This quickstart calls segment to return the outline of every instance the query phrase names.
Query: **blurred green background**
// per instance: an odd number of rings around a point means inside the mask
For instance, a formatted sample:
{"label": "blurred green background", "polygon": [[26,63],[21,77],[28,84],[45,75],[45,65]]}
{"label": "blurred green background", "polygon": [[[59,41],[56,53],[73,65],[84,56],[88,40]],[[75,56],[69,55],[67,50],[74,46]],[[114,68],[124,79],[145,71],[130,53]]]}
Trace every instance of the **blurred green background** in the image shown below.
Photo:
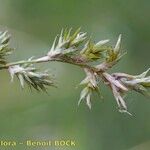
{"label": "blurred green background", "polygon": [[[100,90],[105,100],[102,100],[98,97],[94,97],[92,103],[92,108],[91,112],[83,102],[78,108],[77,103],[81,88],[75,88],[78,83],[84,78],[84,74],[80,68],[68,64],[54,63],[40,65],[40,68],[49,68],[52,73],[54,73],[58,81],[58,88],[48,88],[48,94],[32,92],[27,88],[24,90],[21,89],[18,82],[10,83],[10,78],[7,71],[1,71],[0,86],[0,140],[12,140],[23,141],[27,139],[42,140],[51,139],[71,139],[76,141],[76,147],[54,147],[56,148],[47,147],[43,148],[39,147],[34,148],[37,150],[61,149],[66,150],[141,150],[146,150],[150,149],[150,100],[136,93],[130,93],[126,98],[129,111],[134,115],[132,117],[126,114],[120,114],[117,109],[116,103],[109,89],[102,85]],[[55,36],[62,28],[69,27],[77,28],[82,26],[82,30],[89,33],[95,41],[109,38],[114,45],[118,36],[121,32],[123,36],[123,47],[128,53],[121,61],[111,72],[116,71],[126,72],[132,74],[137,74],[143,72],[149,67],[150,27],[150,1],[148,0],[84,0],[0,0],[0,30],[10,30],[12,37],[12,46],[17,48],[9,60],[19,60],[28,58],[32,56],[43,56],[49,49]],[[17,145],[14,149],[18,150],[33,149]],[[6,147],[0,147],[0,149],[6,149]]]}

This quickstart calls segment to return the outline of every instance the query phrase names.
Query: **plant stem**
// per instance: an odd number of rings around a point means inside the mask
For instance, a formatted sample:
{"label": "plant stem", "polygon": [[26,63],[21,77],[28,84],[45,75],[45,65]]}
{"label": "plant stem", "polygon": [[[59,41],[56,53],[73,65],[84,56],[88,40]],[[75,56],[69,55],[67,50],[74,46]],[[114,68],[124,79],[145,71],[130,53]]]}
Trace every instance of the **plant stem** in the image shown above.
{"label": "plant stem", "polygon": [[25,60],[19,61],[8,63],[2,66],[0,66],[0,70],[5,69],[7,69],[12,66],[24,64],[32,64],[41,63],[53,61],[61,62],[70,64],[78,66],[84,68],[88,68],[96,72],[99,71],[100,71],[100,70],[86,63],[79,63],[75,61],[72,59],[66,59],[57,57],[51,58],[48,56],[43,56],[45,57],[41,57],[37,59],[29,60]]}

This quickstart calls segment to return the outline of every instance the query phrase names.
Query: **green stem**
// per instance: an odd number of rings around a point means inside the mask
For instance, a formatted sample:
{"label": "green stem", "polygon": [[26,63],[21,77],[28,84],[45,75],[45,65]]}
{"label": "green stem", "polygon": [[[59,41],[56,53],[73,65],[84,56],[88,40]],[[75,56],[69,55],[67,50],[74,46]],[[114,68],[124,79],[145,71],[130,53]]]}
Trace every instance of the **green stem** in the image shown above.
{"label": "green stem", "polygon": [[75,61],[72,59],[56,58],[50,58],[47,56],[42,57],[37,59],[30,60],[26,60],[14,62],[8,63],[2,66],[0,66],[0,70],[5,69],[7,69],[12,66],[24,64],[32,64],[41,63],[53,61],[61,62],[70,64],[78,66],[84,68],[88,68],[94,71],[98,71],[98,69],[94,67],[89,65],[86,63],[79,63]]}

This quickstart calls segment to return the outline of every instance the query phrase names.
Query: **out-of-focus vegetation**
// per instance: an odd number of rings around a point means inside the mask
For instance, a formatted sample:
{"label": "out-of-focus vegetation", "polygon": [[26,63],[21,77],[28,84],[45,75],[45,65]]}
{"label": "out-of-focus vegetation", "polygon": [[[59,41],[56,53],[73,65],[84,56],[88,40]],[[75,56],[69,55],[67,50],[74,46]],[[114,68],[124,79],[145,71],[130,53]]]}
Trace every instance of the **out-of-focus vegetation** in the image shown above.
{"label": "out-of-focus vegetation", "polygon": [[[138,150],[142,149],[147,150],[150,142],[150,120],[148,116],[150,112],[150,100],[140,95],[132,93],[126,98],[128,108],[133,115],[132,117],[125,114],[120,114],[117,109],[111,93],[107,90],[105,86],[100,88],[104,98],[102,101],[99,97],[93,97],[92,109],[91,111],[83,104],[77,107],[78,96],[81,89],[75,89],[73,85],[77,85],[85,77],[79,68],[67,64],[55,63],[47,63],[40,66],[42,68],[49,68],[55,74],[58,81],[58,89],[53,88],[49,88],[48,94],[32,92],[29,90],[21,90],[18,83],[9,83],[10,78],[7,72],[1,72],[0,83],[1,86],[0,91],[0,139],[23,141],[27,139],[71,139],[76,140],[77,146],[63,149],[92,150],[120,150],[129,149]],[[129,53],[124,58],[112,71],[116,71],[127,72],[131,74],[137,74],[142,72],[149,67],[149,58],[150,22],[149,11],[150,1],[146,0],[128,0],[124,1],[116,0],[112,1],[102,0],[86,0],[81,1],[77,0],[25,0],[0,0],[0,29],[8,29],[12,35],[12,46],[16,48],[15,53],[10,59],[15,60],[25,59],[32,55],[35,56],[40,56],[48,51],[56,34],[60,32],[61,28],[70,27],[76,28],[81,27],[83,31],[88,31],[95,40],[105,39],[110,38],[115,43],[113,40],[117,38],[120,33],[123,35],[123,48]],[[26,149],[21,146],[15,149]],[[51,149],[50,147],[44,149]],[[41,149],[39,146],[37,149]]]}

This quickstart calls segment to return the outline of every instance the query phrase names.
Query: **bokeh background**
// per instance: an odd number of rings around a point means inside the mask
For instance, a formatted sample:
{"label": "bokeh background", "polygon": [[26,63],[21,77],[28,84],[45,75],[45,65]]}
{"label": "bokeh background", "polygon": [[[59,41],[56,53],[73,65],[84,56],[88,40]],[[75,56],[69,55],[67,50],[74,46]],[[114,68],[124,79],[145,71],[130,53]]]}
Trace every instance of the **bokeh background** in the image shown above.
{"label": "bokeh background", "polygon": [[[116,103],[109,89],[102,85],[100,90],[104,98],[102,101],[99,97],[94,97],[92,103],[92,108],[91,112],[83,102],[78,108],[77,103],[81,89],[76,87],[80,81],[84,78],[84,74],[80,68],[67,64],[56,63],[43,64],[39,66],[41,69],[48,68],[57,77],[58,89],[52,88],[47,89],[49,94],[32,92],[27,88],[22,90],[18,82],[10,83],[10,78],[7,71],[0,71],[0,140],[12,140],[23,141],[27,139],[40,140],[71,139],[76,141],[76,147],[52,147],[36,147],[35,150],[52,150],[50,149],[76,150],[150,150],[150,100],[136,93],[130,93],[126,98],[129,111],[134,115],[132,117],[126,114],[120,114],[117,109]],[[38,57],[44,55],[49,50],[55,36],[62,28],[69,27],[77,28],[81,27],[83,31],[88,32],[95,41],[110,38],[111,44],[115,44],[119,34],[122,33],[123,37],[122,47],[127,51],[127,55],[110,71],[120,71],[132,74],[137,74],[143,72],[149,67],[150,43],[150,1],[148,0],[69,0],[0,0],[0,30],[9,30],[12,35],[12,46],[17,49],[9,59],[13,61],[24,59],[34,56]],[[28,147],[20,146],[13,148],[17,150],[34,149]],[[10,149],[5,147],[0,147],[0,149]]]}

